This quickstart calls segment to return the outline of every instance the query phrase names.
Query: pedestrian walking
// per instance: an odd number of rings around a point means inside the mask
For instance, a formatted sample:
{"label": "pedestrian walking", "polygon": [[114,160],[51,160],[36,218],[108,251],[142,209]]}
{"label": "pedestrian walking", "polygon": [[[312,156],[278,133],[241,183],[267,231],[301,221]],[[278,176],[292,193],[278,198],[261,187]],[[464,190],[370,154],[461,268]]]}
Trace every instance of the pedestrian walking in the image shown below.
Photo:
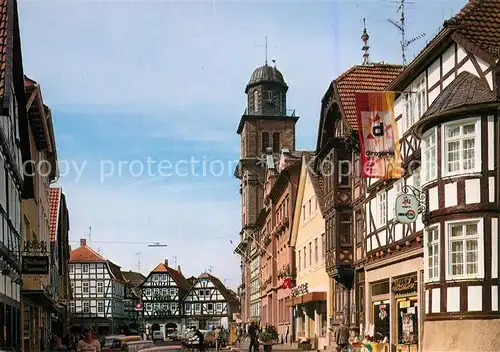
{"label": "pedestrian walking", "polygon": [[254,323],[251,323],[249,327],[248,331],[250,338],[249,352],[258,352],[259,350],[258,336],[259,334],[258,326]]}
{"label": "pedestrian walking", "polygon": [[204,343],[205,345],[204,337],[203,333],[197,328],[195,332],[195,336],[198,337],[199,345],[198,347],[200,352],[204,352]]}
{"label": "pedestrian walking", "polygon": [[91,327],[86,327],[84,330],[84,337],[78,342],[77,347],[77,352],[101,352],[101,348],[100,344],[98,340],[94,339],[94,335],[93,331]]}

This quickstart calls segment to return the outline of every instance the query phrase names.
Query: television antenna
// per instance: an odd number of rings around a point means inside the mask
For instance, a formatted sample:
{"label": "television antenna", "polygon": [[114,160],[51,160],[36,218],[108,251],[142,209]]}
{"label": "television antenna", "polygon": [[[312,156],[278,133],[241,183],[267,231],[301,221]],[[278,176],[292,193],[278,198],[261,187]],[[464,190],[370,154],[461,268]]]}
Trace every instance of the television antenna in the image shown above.
{"label": "television antenna", "polygon": [[172,257],[174,260],[174,267],[177,268],[177,256],[172,256]]}
{"label": "television antenna", "polygon": [[89,239],[89,247],[92,248],[92,229],[90,225],[89,227],[89,231],[88,235]]}
{"label": "television antenna", "polygon": [[210,265],[207,270],[209,274],[210,273],[211,275],[213,268],[213,267],[214,266]]}
{"label": "television antenna", "polygon": [[403,66],[406,66],[407,62],[406,59],[406,55],[409,45],[418,40],[423,38],[427,34],[422,33],[413,38],[409,40],[406,40],[406,36],[405,7],[405,3],[410,3],[405,0],[400,0],[399,5],[397,12],[400,13],[400,18],[398,22],[389,18],[386,20],[398,29],[401,35],[401,43],[400,41],[401,46]]}
{"label": "television antenna", "polygon": [[167,247],[167,245],[166,244],[162,244],[159,242],[155,242],[153,243],[148,245],[148,247]]}
{"label": "television antenna", "polygon": [[141,258],[142,252],[138,252],[134,254],[138,257],[137,264],[137,269],[140,274],[142,268],[141,265]]}

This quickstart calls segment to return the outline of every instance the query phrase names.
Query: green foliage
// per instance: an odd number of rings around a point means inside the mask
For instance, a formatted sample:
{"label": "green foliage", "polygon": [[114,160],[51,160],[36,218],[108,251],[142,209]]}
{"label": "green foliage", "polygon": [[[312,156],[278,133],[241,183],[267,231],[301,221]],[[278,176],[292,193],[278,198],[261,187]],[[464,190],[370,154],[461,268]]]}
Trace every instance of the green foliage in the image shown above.
{"label": "green foliage", "polygon": [[275,327],[271,325],[267,325],[264,330],[260,335],[259,337],[261,341],[265,342],[272,341],[278,341],[279,339],[279,335]]}

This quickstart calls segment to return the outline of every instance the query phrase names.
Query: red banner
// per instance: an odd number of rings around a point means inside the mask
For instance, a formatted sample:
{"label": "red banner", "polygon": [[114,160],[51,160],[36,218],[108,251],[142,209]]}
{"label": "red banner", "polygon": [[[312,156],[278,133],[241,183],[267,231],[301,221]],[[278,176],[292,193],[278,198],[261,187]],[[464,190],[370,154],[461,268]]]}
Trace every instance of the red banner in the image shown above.
{"label": "red banner", "polygon": [[402,177],[401,159],[398,129],[394,115],[394,92],[365,92],[361,93],[356,93],[356,108],[361,154],[361,177],[366,178],[396,179]]}

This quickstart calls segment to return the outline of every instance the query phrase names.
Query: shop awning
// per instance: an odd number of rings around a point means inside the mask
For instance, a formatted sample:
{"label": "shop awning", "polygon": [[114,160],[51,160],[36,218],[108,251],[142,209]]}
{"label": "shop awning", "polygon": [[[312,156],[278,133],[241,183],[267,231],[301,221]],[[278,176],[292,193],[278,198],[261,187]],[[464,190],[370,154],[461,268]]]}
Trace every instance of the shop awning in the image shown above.
{"label": "shop awning", "polygon": [[313,302],[322,301],[326,301],[327,299],[327,292],[318,291],[316,292],[310,292],[301,296],[293,297],[287,300],[287,305],[289,306],[293,306],[310,303]]}

